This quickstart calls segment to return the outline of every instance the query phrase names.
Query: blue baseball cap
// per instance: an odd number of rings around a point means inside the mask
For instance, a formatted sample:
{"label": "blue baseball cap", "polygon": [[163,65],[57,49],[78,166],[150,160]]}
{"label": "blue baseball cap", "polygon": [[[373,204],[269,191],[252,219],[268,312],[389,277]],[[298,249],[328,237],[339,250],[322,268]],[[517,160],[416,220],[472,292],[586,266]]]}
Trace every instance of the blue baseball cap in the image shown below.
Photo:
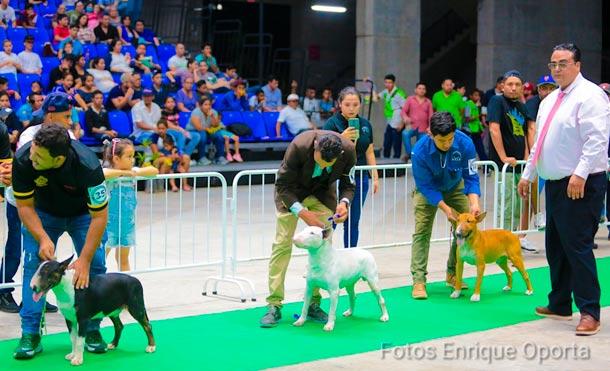
{"label": "blue baseball cap", "polygon": [[33,115],[38,116],[42,116],[48,113],[64,112],[70,110],[72,107],[72,98],[70,95],[60,92],[53,92],[46,96],[43,103],[41,108],[33,113]]}
{"label": "blue baseball cap", "polygon": [[557,84],[554,80],[551,75],[544,75],[540,77],[537,83],[538,86],[543,85],[552,85],[557,86]]}

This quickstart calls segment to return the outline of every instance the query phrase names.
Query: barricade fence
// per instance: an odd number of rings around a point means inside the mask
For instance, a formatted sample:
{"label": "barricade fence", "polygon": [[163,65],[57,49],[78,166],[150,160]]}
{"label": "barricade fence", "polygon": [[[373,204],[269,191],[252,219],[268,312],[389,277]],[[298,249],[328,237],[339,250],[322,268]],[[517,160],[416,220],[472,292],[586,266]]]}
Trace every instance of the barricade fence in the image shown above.
{"label": "barricade fence", "polygon": [[[234,178],[229,199],[227,182],[222,174],[214,172],[162,175],[151,178],[137,178],[138,185],[143,191],[135,192],[137,203],[135,211],[127,210],[135,219],[136,246],[129,251],[130,274],[199,267],[215,267],[220,274],[205,279],[203,293],[207,294],[209,287],[213,295],[217,293],[219,283],[226,282],[239,286],[242,301],[255,297],[254,284],[249,280],[238,276],[239,267],[242,263],[270,259],[276,226],[276,210],[274,202],[274,186],[277,169],[240,171]],[[358,185],[356,201],[360,206],[359,238],[357,245],[363,248],[374,248],[394,246],[409,246],[415,225],[413,198],[415,190],[411,164],[359,166],[354,169],[353,178]],[[539,196],[525,203],[516,193],[516,183],[511,179],[518,179],[520,169],[504,166],[500,171],[495,163],[488,161],[476,162],[481,186],[480,208],[488,214],[481,228],[510,228],[516,233],[531,233],[541,230],[543,220],[544,194],[532,189]],[[433,242],[448,241],[452,229],[444,214],[437,211],[431,238]],[[335,248],[343,248],[345,236],[352,243],[351,222],[336,226],[333,241]],[[135,187],[133,180],[120,179],[109,182],[108,186],[120,199],[124,188],[117,185]],[[111,250],[106,260],[109,271],[118,270],[122,261],[115,262],[115,252]],[[6,241],[8,230],[6,218],[2,217],[0,223],[0,241]],[[375,170],[380,178],[377,192],[373,193],[374,184],[369,176]],[[0,283],[0,289],[20,285],[21,270],[13,283]],[[182,190],[181,183],[187,181],[193,186],[191,191]],[[179,191],[172,193],[170,182],[174,180]],[[293,255],[305,255],[305,251],[293,248]],[[1,212],[6,215],[7,201],[2,203]],[[1,282],[6,282],[6,270],[0,274]],[[6,247],[3,243],[0,250],[4,259]],[[297,231],[305,225],[299,221]],[[62,251],[60,258],[71,253]],[[64,244],[71,250],[71,242]],[[369,189],[365,193],[365,182]]]}

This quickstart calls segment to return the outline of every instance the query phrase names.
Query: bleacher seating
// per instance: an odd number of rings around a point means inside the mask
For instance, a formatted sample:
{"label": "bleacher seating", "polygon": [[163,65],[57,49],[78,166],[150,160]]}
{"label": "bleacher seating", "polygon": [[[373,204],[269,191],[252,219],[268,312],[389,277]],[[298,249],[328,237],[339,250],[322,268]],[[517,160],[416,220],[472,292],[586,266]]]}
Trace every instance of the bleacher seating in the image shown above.
{"label": "bleacher seating", "polygon": [[[40,55],[43,66],[42,75],[30,74],[2,74],[8,81],[9,89],[19,91],[22,97],[20,102],[11,99],[11,103],[14,110],[18,110],[21,104],[26,102],[27,97],[31,92],[31,84],[35,81],[41,82],[44,91],[48,92],[50,72],[60,64],[60,60],[56,56],[43,57],[44,45],[53,40],[53,31],[51,25],[51,16],[56,13],[57,7],[61,0],[50,0],[47,5],[40,4],[35,6],[35,10],[38,15],[36,28],[9,27],[5,29],[0,27],[0,39],[10,39],[13,44],[13,51],[16,55],[24,49],[24,39],[28,34],[34,37],[34,52]],[[278,112],[230,112],[221,112],[223,123],[228,127],[236,123],[246,124],[252,131],[252,136],[241,138],[242,143],[255,144],[259,143],[270,144],[281,142],[287,142],[292,139],[285,127],[282,127],[282,138],[276,138],[275,131]],[[163,43],[157,47],[153,45],[146,45],[146,55],[151,57],[154,63],[161,65],[163,72],[167,72],[167,62],[175,53],[175,44]],[[110,111],[109,116],[112,128],[122,136],[127,136],[132,133],[133,127],[130,113],[122,111]],[[83,52],[87,59],[87,65],[93,58],[109,56],[109,46],[103,42],[93,44],[83,44]],[[87,145],[99,147],[101,143],[87,132],[87,126],[85,120],[85,112],[79,111],[79,121],[85,135],[80,140]],[[17,13],[24,8],[27,0],[10,0],[11,5]],[[133,59],[136,55],[136,48],[132,45],[123,45],[121,52],[130,54]],[[180,113],[179,122],[184,129],[190,120],[190,113]],[[142,84],[144,88],[152,88],[152,75],[142,75]],[[218,110],[218,104],[224,94],[214,94],[214,108]],[[120,73],[111,73],[115,82],[120,83]],[[163,79],[164,83],[169,84],[168,78],[164,74]],[[70,11],[73,7],[68,6],[66,11]],[[109,94],[104,94],[105,102]],[[251,89],[248,96],[255,92]],[[180,85],[179,76],[176,82]],[[197,90],[195,84],[192,90]],[[108,57],[107,62],[107,68],[109,68]]]}

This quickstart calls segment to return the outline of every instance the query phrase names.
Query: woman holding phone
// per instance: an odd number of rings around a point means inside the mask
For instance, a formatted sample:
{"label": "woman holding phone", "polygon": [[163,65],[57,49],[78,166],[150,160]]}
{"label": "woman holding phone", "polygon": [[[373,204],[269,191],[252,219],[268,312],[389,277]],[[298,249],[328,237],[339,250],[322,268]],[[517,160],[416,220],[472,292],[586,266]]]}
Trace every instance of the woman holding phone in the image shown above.
{"label": "woman holding phone", "polygon": [[[358,116],[361,104],[361,98],[359,92],[353,87],[349,86],[340,91],[338,99],[339,110],[325,122],[323,129],[337,132],[346,138],[355,142],[357,159],[356,165],[366,165],[375,166],[376,162],[373,144],[373,134],[372,127],[369,121]],[[359,222],[361,214],[361,210],[369,190],[369,181],[372,177],[373,190],[373,194],[377,193],[379,185],[378,178],[378,174],[376,170],[369,171],[357,171],[355,175],[356,191],[350,207],[349,217],[344,224],[344,248],[357,246],[359,234]]]}

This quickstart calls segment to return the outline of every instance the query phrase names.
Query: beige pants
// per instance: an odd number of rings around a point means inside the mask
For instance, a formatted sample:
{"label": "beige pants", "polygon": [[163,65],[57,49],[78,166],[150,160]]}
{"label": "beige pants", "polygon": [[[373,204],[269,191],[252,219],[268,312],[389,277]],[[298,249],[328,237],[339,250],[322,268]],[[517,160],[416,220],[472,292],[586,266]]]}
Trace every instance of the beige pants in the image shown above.
{"label": "beige pants", "polygon": [[[266,300],[271,305],[281,307],[281,303],[284,298],[284,282],[291,256],[293,241],[292,241],[299,218],[290,212],[278,212],[277,216],[276,233],[274,242],[272,248],[271,258],[269,264],[269,295]],[[314,196],[310,196],[303,200],[302,205],[310,211],[321,213],[320,217],[324,224],[328,223],[328,219],[333,213]],[[321,296],[317,288],[313,291],[312,303],[320,303]]]}

